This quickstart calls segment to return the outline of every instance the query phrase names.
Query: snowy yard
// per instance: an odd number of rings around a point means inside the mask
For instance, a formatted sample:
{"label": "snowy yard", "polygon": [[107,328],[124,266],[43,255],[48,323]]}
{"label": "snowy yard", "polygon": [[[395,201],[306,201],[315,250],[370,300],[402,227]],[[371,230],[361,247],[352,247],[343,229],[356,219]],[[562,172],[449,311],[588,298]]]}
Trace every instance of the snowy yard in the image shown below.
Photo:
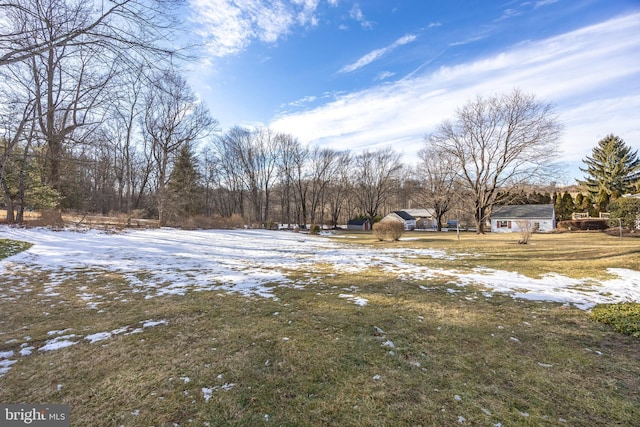
{"label": "snowy yard", "polygon": [[[371,248],[339,242],[327,237],[296,233],[253,230],[186,231],[170,229],[131,231],[121,234],[108,234],[98,231],[78,232],[7,228],[0,228],[0,237],[34,243],[29,250],[0,262],[0,274],[7,279],[21,269],[34,269],[48,272],[49,278],[45,292],[55,293],[57,283],[78,271],[112,272],[124,275],[130,283],[131,292],[142,293],[148,298],[171,294],[183,294],[188,291],[225,290],[251,295],[274,297],[273,286],[304,286],[305,282],[317,280],[311,273],[315,264],[330,265],[335,271],[357,274],[373,267],[397,276],[401,280],[426,280],[449,276],[452,286],[481,285],[489,292],[500,292],[524,299],[561,302],[589,310],[594,304],[627,301],[640,301],[640,271],[614,267],[607,271],[615,278],[604,280],[567,278],[558,273],[549,273],[538,279],[530,278],[517,273],[490,269],[479,266],[472,273],[414,264],[414,259],[469,257],[469,254],[448,254],[438,249]],[[0,287],[0,299],[11,299],[15,293],[29,291],[29,283],[9,288]],[[307,279],[295,282],[289,279],[288,272],[303,271]],[[101,303],[88,294],[83,296],[87,304],[97,309]],[[353,298],[361,306],[364,302],[356,294]],[[127,295],[114,295],[117,300]]]}
{"label": "snowy yard", "polygon": [[535,278],[482,265],[480,259],[496,258],[427,239],[396,244],[363,244],[344,238],[278,231],[248,230],[187,231],[171,229],[141,230],[113,234],[94,230],[80,232],[0,227],[0,238],[31,242],[32,248],[0,261],[0,400],[69,403],[75,426],[217,425],[499,425],[539,424],[602,425],[603,420],[615,420],[621,424],[637,418],[638,348],[633,341],[589,320],[585,311],[600,303],[640,300],[640,272],[609,262],[608,274],[595,278],[563,275],[557,270]]}

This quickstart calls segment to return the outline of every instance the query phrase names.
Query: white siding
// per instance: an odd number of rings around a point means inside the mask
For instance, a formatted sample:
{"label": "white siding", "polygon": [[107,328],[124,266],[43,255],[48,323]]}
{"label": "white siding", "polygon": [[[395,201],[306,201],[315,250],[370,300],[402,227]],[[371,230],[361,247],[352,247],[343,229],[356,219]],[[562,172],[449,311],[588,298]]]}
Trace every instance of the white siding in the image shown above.
{"label": "white siding", "polygon": [[[520,232],[521,230],[516,221],[524,221],[523,219],[518,219],[514,218],[512,219],[500,219],[491,221],[491,232]],[[527,221],[533,225],[538,224],[538,226],[536,231],[541,232],[546,232],[554,230],[554,221],[551,219],[528,219]]]}

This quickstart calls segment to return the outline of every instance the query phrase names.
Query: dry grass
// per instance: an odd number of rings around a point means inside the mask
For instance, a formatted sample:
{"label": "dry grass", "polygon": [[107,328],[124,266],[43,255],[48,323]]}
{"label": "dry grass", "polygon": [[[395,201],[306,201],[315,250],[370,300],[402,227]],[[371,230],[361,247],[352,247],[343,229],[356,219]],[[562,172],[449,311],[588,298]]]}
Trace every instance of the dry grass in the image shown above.
{"label": "dry grass", "polygon": [[[342,426],[409,425],[413,426],[468,425],[634,425],[640,417],[640,341],[613,332],[608,326],[593,322],[585,312],[558,304],[522,301],[499,295],[489,297],[471,286],[448,292],[451,285],[437,280],[402,282],[373,268],[364,275],[325,274],[323,265],[310,272],[323,278],[303,289],[275,287],[276,299],[251,298],[213,291],[145,299],[118,276],[91,271],[60,272],[59,296],[46,291],[50,277],[28,270],[15,271],[0,287],[0,351],[19,351],[26,335],[36,349],[50,339],[47,331],[67,329],[80,336],[140,323],[146,319],[167,320],[168,324],[149,328],[140,334],[122,335],[94,343],[84,341],[64,349],[22,357],[0,381],[0,402],[69,403],[73,426],[251,425]],[[517,245],[517,236],[492,236],[482,239],[466,234],[458,243],[454,233],[433,233],[419,240],[383,244],[413,247],[436,245],[449,251],[478,252],[476,257],[463,262],[527,271],[563,268],[579,262],[588,272],[615,265],[640,269],[631,261],[640,244],[606,240],[599,236],[534,235],[528,246]],[[364,308],[338,295],[351,292],[369,300]],[[91,309],[81,294],[92,293],[99,306]],[[361,244],[379,245],[370,234],[361,236]],[[461,261],[431,260],[452,267]],[[202,389],[211,389],[211,398],[206,402]]]}
{"label": "dry grass", "polygon": [[[479,236],[474,233],[460,233],[459,239],[455,232],[406,232],[400,242],[384,243],[384,247],[435,248],[454,254],[466,253],[472,256],[458,258],[453,264],[448,261],[429,260],[430,265],[461,268],[474,268],[480,266],[509,271],[516,271],[531,277],[538,277],[544,274],[553,272],[575,278],[607,278],[606,268],[627,268],[640,270],[640,239],[614,237],[601,232],[590,232],[547,234],[533,234],[527,245],[518,244],[520,233],[496,233]],[[350,234],[349,242],[377,246],[381,245],[369,232],[359,234]]]}

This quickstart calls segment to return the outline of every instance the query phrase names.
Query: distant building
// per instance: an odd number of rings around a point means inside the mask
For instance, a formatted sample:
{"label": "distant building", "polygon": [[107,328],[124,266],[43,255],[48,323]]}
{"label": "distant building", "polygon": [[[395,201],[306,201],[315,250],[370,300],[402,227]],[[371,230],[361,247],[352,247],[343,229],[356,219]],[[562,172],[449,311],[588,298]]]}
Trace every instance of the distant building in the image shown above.
{"label": "distant building", "polygon": [[553,204],[544,204],[540,205],[513,205],[495,206],[491,216],[491,232],[520,232],[523,224],[531,225],[533,231],[538,231],[543,232],[552,231],[556,228],[555,213],[555,209]]}
{"label": "distant building", "polygon": [[353,230],[366,231],[371,230],[371,225],[369,220],[367,219],[352,219],[347,222],[347,230]]}
{"label": "distant building", "polygon": [[416,221],[416,229],[431,229],[437,226],[437,221],[435,211],[432,209],[404,209],[403,211],[414,217]]}
{"label": "distant building", "polygon": [[414,230],[416,227],[416,218],[409,214],[405,211],[394,211],[383,218],[381,221],[393,220],[403,222],[405,230]]}

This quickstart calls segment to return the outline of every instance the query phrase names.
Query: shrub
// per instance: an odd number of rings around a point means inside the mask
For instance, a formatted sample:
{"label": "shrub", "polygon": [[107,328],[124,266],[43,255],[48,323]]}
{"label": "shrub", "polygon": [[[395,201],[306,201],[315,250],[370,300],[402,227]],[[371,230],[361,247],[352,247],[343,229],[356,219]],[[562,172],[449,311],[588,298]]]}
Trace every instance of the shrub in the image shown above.
{"label": "shrub", "polygon": [[520,244],[527,244],[532,235],[536,230],[533,222],[528,220],[521,220],[516,222],[520,231],[521,239],[517,242]]}
{"label": "shrub", "polygon": [[618,226],[618,220],[620,220],[623,226],[629,229],[635,229],[640,219],[640,199],[628,197],[626,198],[620,198],[611,203],[608,208],[610,213],[610,226]]}
{"label": "shrub", "polygon": [[378,222],[373,225],[373,232],[380,242],[388,238],[394,241],[398,241],[404,232],[404,225],[402,222],[394,220],[387,220]]}
{"label": "shrub", "polygon": [[310,230],[310,234],[315,234],[315,235],[319,234],[321,230],[320,225],[314,224],[315,225],[311,225]]}
{"label": "shrub", "polygon": [[618,332],[640,338],[640,303],[619,303],[617,304],[601,304],[593,308],[591,315],[593,320],[610,325]]}

